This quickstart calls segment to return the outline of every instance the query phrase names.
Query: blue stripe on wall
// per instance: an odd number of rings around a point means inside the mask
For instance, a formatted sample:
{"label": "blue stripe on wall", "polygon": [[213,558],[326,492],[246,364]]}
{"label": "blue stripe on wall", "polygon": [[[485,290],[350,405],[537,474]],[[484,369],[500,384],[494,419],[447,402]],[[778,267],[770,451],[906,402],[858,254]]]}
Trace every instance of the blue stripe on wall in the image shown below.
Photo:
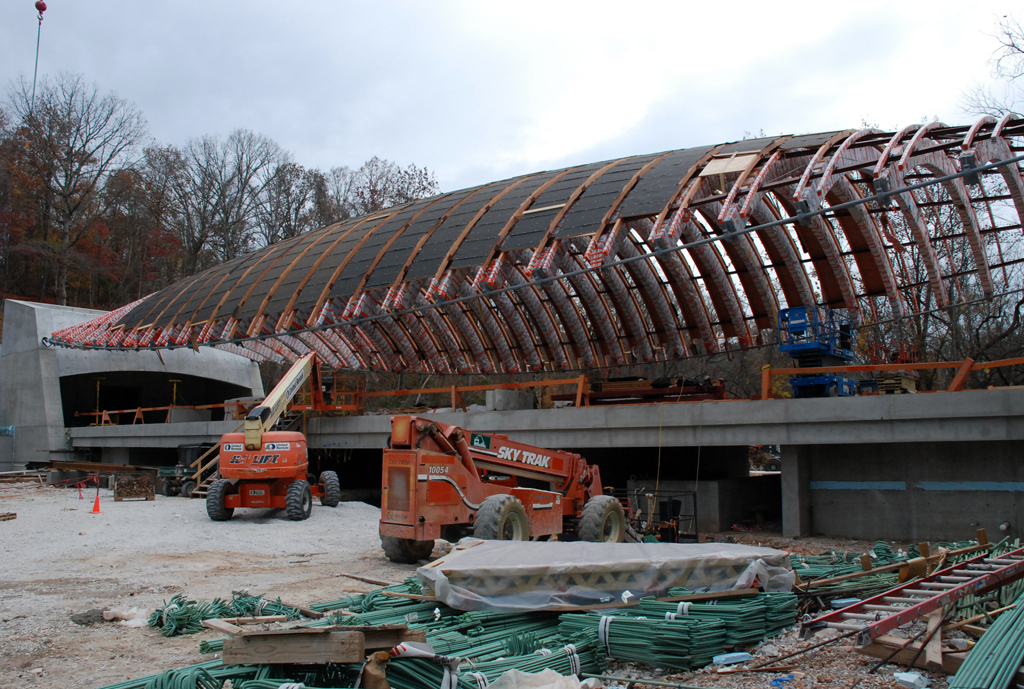
{"label": "blue stripe on wall", "polygon": [[1024,482],[1000,482],[978,481],[956,482],[917,482],[912,485],[923,490],[938,491],[997,491],[1024,492]]}
{"label": "blue stripe on wall", "polygon": [[907,486],[906,482],[900,481],[810,481],[810,489],[815,490],[906,490]]}
{"label": "blue stripe on wall", "polygon": [[[923,481],[911,483],[912,488],[928,491],[983,491],[1024,492],[1024,482],[967,481],[963,482],[945,482]],[[810,489],[815,490],[907,490],[907,483],[902,481],[810,481]]]}

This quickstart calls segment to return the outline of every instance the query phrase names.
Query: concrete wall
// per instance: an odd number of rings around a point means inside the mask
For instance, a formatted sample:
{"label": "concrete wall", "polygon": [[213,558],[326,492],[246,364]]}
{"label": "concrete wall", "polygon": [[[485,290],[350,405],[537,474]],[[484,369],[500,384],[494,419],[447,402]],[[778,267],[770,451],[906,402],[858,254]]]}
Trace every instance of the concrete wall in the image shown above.
{"label": "concrete wall", "polygon": [[0,345],[0,420],[17,428],[12,462],[1,470],[23,467],[26,462],[54,459],[53,450],[66,450],[73,447],[65,431],[59,379],[65,376],[121,371],[143,371],[210,378],[250,389],[254,395],[263,395],[258,366],[246,358],[222,351],[205,348],[198,353],[185,348],[172,351],[100,352],[43,347],[40,340],[56,330],[85,322],[105,312],[10,300],[4,302],[4,324],[3,341]]}
{"label": "concrete wall", "polygon": [[[826,445],[800,448],[798,472],[807,484],[801,488],[804,500],[787,495],[786,507],[795,512],[803,508],[802,532],[842,537],[899,540],[959,540],[973,537],[977,528],[986,528],[991,537],[1018,536],[1024,526],[1024,464],[1019,443],[1011,441],[932,443],[889,443],[867,447],[855,445]],[[792,475],[791,453],[783,452],[784,480],[801,481]],[[998,526],[1009,521],[1010,529],[1004,534]]]}
{"label": "concrete wall", "polygon": [[[657,484],[658,492],[665,497],[675,492],[697,492],[697,529],[700,534],[730,531],[732,525],[743,520],[760,517],[766,520],[773,520],[778,518],[778,506],[781,501],[779,477],[775,475],[711,481],[662,481]],[[646,492],[653,492],[655,485],[649,481],[629,481],[628,486],[629,495],[633,495],[637,489],[641,490],[641,505],[647,505],[642,496]]]}

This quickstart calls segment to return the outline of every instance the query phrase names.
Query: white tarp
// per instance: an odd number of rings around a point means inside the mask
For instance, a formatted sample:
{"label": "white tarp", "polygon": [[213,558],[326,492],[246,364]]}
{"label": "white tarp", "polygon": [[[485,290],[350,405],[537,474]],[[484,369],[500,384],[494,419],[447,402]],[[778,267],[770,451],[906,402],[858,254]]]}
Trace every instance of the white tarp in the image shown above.
{"label": "white tarp", "polygon": [[447,605],[459,610],[500,610],[507,611],[550,610],[637,601],[642,596],[664,595],[669,588],[684,587],[698,591],[716,591],[760,586],[767,591],[789,591],[795,582],[788,554],[780,550],[734,544],[709,543],[703,544],[546,542],[487,541],[465,537],[448,555],[416,570],[421,584]]}

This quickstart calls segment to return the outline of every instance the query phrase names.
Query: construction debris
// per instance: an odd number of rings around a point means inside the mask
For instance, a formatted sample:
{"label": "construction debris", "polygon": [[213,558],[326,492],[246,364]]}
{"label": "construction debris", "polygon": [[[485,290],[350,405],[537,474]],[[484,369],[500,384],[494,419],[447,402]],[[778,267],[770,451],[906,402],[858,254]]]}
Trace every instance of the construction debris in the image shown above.
{"label": "construction debris", "polygon": [[134,472],[132,473],[119,473],[114,475],[114,500],[119,501],[130,499],[136,499],[155,500],[155,488],[154,475],[150,472]]}
{"label": "construction debris", "polygon": [[17,515],[16,513],[0,513],[0,521],[4,521],[16,519]]}

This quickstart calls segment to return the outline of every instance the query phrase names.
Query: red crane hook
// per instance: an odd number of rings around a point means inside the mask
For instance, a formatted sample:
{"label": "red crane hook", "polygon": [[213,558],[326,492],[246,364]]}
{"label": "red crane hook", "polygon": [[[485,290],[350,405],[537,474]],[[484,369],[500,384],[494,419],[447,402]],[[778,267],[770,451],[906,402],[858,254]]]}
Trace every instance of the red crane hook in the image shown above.
{"label": "red crane hook", "polygon": [[35,7],[39,14],[40,22],[43,18],[43,13],[46,11],[47,7],[46,3],[42,0],[37,0],[35,3]]}

